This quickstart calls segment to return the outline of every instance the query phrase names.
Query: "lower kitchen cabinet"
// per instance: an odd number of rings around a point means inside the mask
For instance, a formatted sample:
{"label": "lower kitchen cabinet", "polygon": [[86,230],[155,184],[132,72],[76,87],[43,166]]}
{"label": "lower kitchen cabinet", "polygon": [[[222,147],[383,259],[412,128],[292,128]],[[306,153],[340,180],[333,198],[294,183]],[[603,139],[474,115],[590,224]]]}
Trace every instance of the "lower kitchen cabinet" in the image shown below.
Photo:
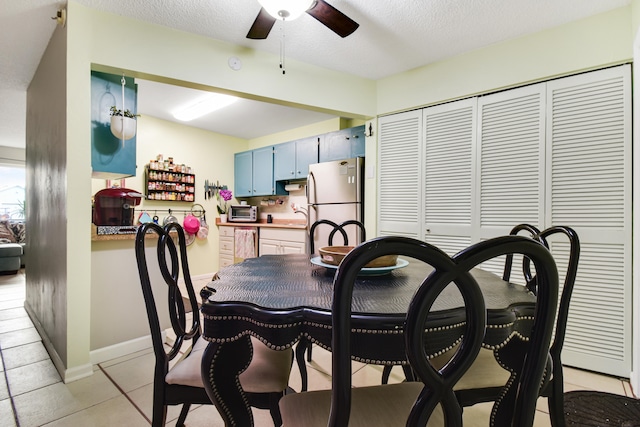
{"label": "lower kitchen cabinet", "polygon": [[307,233],[305,229],[287,229],[261,228],[260,232],[259,247],[259,255],[301,254],[306,252]]}
{"label": "lower kitchen cabinet", "polygon": [[231,226],[219,226],[219,269],[234,263],[234,233],[235,227]]}

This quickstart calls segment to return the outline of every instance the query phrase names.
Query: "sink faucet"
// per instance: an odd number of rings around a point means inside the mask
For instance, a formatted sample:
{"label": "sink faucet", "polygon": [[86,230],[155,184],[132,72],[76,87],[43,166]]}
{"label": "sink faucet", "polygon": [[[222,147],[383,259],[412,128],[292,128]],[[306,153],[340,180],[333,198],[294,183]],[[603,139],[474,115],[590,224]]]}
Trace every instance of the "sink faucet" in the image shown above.
{"label": "sink faucet", "polygon": [[308,227],[308,213],[306,209],[302,207],[300,207],[296,204],[292,203],[291,206],[294,212],[295,213],[299,213],[304,215]]}

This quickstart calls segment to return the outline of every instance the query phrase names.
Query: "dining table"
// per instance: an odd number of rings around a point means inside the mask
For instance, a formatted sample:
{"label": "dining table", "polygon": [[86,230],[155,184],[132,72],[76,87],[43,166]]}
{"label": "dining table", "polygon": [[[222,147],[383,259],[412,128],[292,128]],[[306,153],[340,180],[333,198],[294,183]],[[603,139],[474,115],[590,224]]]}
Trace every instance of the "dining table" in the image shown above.
{"label": "dining table", "polygon": [[[202,298],[203,336],[209,343],[202,362],[203,381],[212,399],[228,425],[252,425],[251,410],[245,400],[237,376],[251,361],[251,335],[274,350],[288,350],[302,340],[331,351],[333,283],[336,267],[325,263],[317,257],[306,254],[264,255],[222,268],[200,292]],[[354,284],[352,299],[351,340],[351,359],[363,363],[381,365],[408,365],[405,349],[404,323],[408,307],[416,291],[433,269],[427,264],[411,259],[398,258],[396,265],[390,267],[363,269]],[[527,337],[532,328],[536,297],[523,285],[504,281],[486,268],[474,268],[471,272],[483,292],[487,311],[487,328],[482,347],[490,349],[500,348],[515,337]],[[465,330],[465,314],[463,300],[455,285],[451,284],[440,295],[433,306],[425,325],[426,351],[429,357],[435,357],[456,346]]]}

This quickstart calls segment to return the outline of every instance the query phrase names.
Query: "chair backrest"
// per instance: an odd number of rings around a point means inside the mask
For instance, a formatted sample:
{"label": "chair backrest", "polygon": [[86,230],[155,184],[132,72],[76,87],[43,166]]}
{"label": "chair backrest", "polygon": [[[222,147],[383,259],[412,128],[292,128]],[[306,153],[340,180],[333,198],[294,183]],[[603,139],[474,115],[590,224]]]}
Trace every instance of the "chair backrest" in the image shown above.
{"label": "chair backrest", "polygon": [[[557,316],[554,337],[550,352],[554,360],[554,363],[559,363],[560,359],[560,355],[565,337],[570,303],[578,268],[580,251],[580,244],[578,235],[572,228],[565,226],[553,226],[541,231],[529,224],[519,224],[513,228],[510,234],[515,235],[524,230],[528,231],[533,239],[538,241],[550,249],[549,238],[554,235],[559,234],[566,236],[569,242],[569,251],[567,259],[567,265],[562,287],[562,291],[557,310]],[[529,259],[523,258],[523,274],[527,283],[527,286],[532,292],[537,293],[537,285],[536,276],[532,273]],[[512,257],[508,256],[505,265],[505,270],[503,276],[503,280],[510,280],[511,261]]]}
{"label": "chair backrest", "polygon": [[[201,336],[201,325],[198,310],[198,302],[192,284],[188,265],[184,229],[177,223],[170,223],[162,227],[154,223],[145,223],[138,228],[135,241],[135,251],[138,268],[156,360],[155,379],[164,382],[164,377],[168,371],[170,361],[180,354],[181,347],[190,340],[193,344]],[[161,324],[157,304],[168,303],[168,310],[171,327],[175,335],[175,340],[171,348],[166,349],[162,334],[166,327]],[[182,293],[178,285],[181,269],[188,300],[193,312],[189,326]],[[149,273],[152,262],[159,267],[162,280],[153,280]],[[156,250],[152,261],[147,261],[146,243],[152,243]],[[163,281],[165,286],[162,294],[157,290]],[[153,267],[154,273],[157,268]]]}
{"label": "chair backrest", "polygon": [[[462,411],[452,388],[471,365],[480,350],[486,327],[486,313],[483,295],[476,281],[470,273],[471,269],[486,261],[511,253],[517,253],[527,257],[533,262],[537,276],[538,292],[531,332],[528,342],[515,348],[512,380],[504,388],[501,399],[494,405],[492,419],[495,426],[530,426],[533,422],[536,403],[546,363],[551,337],[558,293],[558,280],[555,262],[547,248],[532,239],[520,236],[504,236],[477,243],[451,257],[434,246],[417,240],[403,237],[380,237],[359,245],[344,258],[336,273],[332,311],[332,389],[331,412],[329,426],[348,426],[351,403],[351,366],[350,362],[351,338],[351,300],[354,282],[361,268],[375,258],[390,254],[410,257],[432,266],[433,270],[423,282],[411,302],[406,319],[405,334],[406,350],[412,367],[425,386],[412,409],[407,425],[425,425],[433,410],[440,403],[445,414],[446,426],[460,426],[462,422]],[[438,371],[429,363],[425,349],[429,334],[425,334],[425,321],[434,302],[448,284],[455,284],[464,300],[465,329],[453,358]]]}
{"label": "chair backrest", "polygon": [[348,220],[338,224],[330,220],[322,219],[315,222],[311,225],[309,233],[310,237],[310,252],[312,255],[315,251],[315,229],[322,224],[330,225],[333,228],[329,235],[327,244],[332,247],[333,243],[333,239],[336,233],[340,232],[345,246],[349,245],[348,236],[346,230],[343,228],[349,225],[355,225],[360,233],[360,239],[362,242],[366,241],[366,231],[363,223],[356,220]]}

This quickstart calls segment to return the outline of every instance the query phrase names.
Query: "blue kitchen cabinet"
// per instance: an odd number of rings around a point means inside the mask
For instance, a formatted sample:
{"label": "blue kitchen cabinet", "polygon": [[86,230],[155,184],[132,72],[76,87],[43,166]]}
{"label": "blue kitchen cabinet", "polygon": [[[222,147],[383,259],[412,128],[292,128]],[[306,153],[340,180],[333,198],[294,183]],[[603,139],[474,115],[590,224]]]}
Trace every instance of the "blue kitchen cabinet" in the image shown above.
{"label": "blue kitchen cabinet", "polygon": [[309,172],[309,165],[312,164],[318,163],[319,157],[319,151],[320,141],[324,140],[324,135],[315,136],[296,141],[296,178],[306,178]]}
{"label": "blue kitchen cabinet", "polygon": [[319,141],[323,136],[316,136],[280,144],[274,146],[274,177],[275,181],[302,179],[306,178],[310,164],[318,163],[318,153]]}
{"label": "blue kitchen cabinet", "polygon": [[236,197],[249,197],[253,195],[253,155],[252,151],[247,151],[234,154],[234,193]]}
{"label": "blue kitchen cabinet", "polygon": [[275,194],[274,187],[273,156],[273,146],[269,146],[253,150],[253,196],[271,195]]}
{"label": "blue kitchen cabinet", "polygon": [[319,157],[319,162],[325,162],[365,156],[365,127],[362,125],[355,127],[341,130],[328,133],[324,135],[324,139],[320,142]]}
{"label": "blue kitchen cabinet", "polygon": [[279,194],[285,194],[283,187],[275,184],[274,177],[273,147],[269,146],[253,150],[237,153],[234,156],[234,196],[240,197],[265,196]]}
{"label": "blue kitchen cabinet", "polygon": [[365,131],[365,125],[350,128],[351,132],[350,140],[351,144],[351,157],[365,157],[366,146]]}
{"label": "blue kitchen cabinet", "polygon": [[276,181],[293,179],[295,178],[296,160],[296,141],[292,141],[290,142],[278,144],[274,146],[274,177]]}

